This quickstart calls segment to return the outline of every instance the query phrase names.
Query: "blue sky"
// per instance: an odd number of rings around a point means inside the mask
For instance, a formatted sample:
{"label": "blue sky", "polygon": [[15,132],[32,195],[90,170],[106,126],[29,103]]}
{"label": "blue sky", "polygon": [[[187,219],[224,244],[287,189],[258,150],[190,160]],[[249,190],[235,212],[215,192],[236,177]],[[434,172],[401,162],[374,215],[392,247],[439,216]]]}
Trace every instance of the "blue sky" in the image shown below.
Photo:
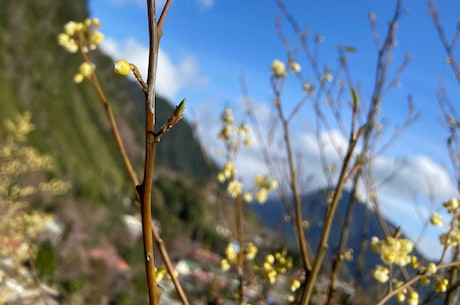
{"label": "blue sky", "polygon": [[[172,5],[164,26],[159,63],[158,92],[177,104],[183,97],[187,97],[187,118],[198,121],[203,141],[211,153],[220,145],[216,137],[219,127],[218,114],[228,105],[236,109],[237,115],[242,113],[240,74],[244,73],[250,96],[262,113],[268,116],[272,96],[269,79],[271,62],[276,58],[286,61],[287,55],[276,31],[275,18],[281,14],[274,0],[175,0]],[[406,13],[401,18],[396,38],[393,71],[409,51],[413,59],[401,77],[399,86],[391,91],[384,100],[380,117],[392,122],[393,126],[403,121],[407,112],[407,95],[412,94],[415,106],[421,116],[376,163],[374,170],[376,177],[383,179],[401,158],[409,162],[393,181],[378,189],[383,209],[390,218],[402,225],[406,232],[415,238],[423,223],[417,215],[419,210],[425,218],[445,200],[456,194],[455,187],[444,167],[450,166],[445,147],[446,131],[440,123],[441,114],[436,97],[439,79],[443,78],[451,97],[459,96],[460,88],[453,79],[451,70],[444,62],[446,58],[429,15],[427,1],[409,0],[405,2]],[[336,45],[349,45],[357,48],[357,53],[349,55],[349,66],[354,82],[362,86],[361,96],[364,100],[372,95],[377,52],[367,16],[370,11],[375,12],[381,37],[392,15],[396,1],[336,0],[315,1],[287,0],[287,7],[302,27],[307,27],[312,36],[319,34],[325,38],[320,46],[318,60],[321,66],[337,67]],[[106,38],[103,49],[115,58],[125,58],[134,63],[145,73],[147,66],[147,18],[144,0],[90,0],[90,13],[101,20]],[[312,176],[322,176],[314,135],[313,110],[307,106],[294,126],[295,149],[306,156],[304,166]],[[448,38],[452,35],[459,18],[460,1],[436,1]],[[240,174],[247,180],[263,167],[255,150],[240,154]],[[303,94],[299,84],[293,77],[287,77],[285,91],[286,108],[291,107]],[[293,47],[297,42],[289,25],[283,21],[283,28]],[[299,52],[296,58],[307,76],[309,72],[303,53]],[[340,142],[347,143],[335,129],[324,130],[325,135],[335,134]],[[315,187],[325,183],[321,177],[311,184]],[[433,235],[425,239],[426,246],[434,244]],[[428,199],[431,192],[434,196],[434,204]],[[337,158],[331,150],[330,161]],[[426,185],[436,185],[429,190]]]}

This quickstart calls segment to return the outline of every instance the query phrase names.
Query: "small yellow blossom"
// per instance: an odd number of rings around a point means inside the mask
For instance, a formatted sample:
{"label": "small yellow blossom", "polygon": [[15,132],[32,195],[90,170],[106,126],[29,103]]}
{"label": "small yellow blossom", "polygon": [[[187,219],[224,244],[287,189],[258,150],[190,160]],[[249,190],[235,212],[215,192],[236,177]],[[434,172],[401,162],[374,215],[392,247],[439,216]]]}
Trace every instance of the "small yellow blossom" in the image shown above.
{"label": "small yellow blossom", "polygon": [[121,59],[121,60],[116,61],[114,65],[114,72],[119,75],[124,76],[128,75],[131,71],[131,66],[125,59]]}
{"label": "small yellow blossom", "polygon": [[299,280],[297,279],[293,279],[291,282],[290,289],[293,293],[294,292],[299,288],[301,284]]}
{"label": "small yellow blossom", "polygon": [[272,254],[268,254],[266,257],[265,261],[270,264],[273,264],[275,260],[275,258]]}
{"label": "small yellow blossom", "polygon": [[221,270],[225,272],[229,270],[231,266],[230,265],[228,260],[226,259],[222,259],[220,263],[221,265]]}
{"label": "small yellow blossom", "polygon": [[437,266],[433,263],[429,263],[426,269],[426,274],[428,275],[432,275],[436,273],[437,271]]}
{"label": "small yellow blossom", "polygon": [[233,163],[234,162],[229,161],[225,164],[224,168],[222,172],[224,175],[226,179],[232,179],[236,176],[237,172],[237,171]]}
{"label": "small yellow blossom", "polygon": [[405,293],[402,292],[398,292],[396,295],[396,299],[399,303],[403,303],[405,301],[406,297]]}
{"label": "small yellow blossom", "polygon": [[268,197],[267,190],[264,188],[262,188],[258,190],[256,194],[256,198],[257,202],[261,203],[261,204],[266,202]]}
{"label": "small yellow blossom", "polygon": [[447,287],[449,282],[447,279],[441,279],[437,281],[433,286],[435,292],[442,293],[447,291]]}
{"label": "small yellow blossom", "polygon": [[223,139],[225,140],[229,140],[231,136],[232,132],[232,129],[230,125],[225,125],[220,132],[218,136]]}
{"label": "small yellow blossom", "polygon": [[456,198],[451,198],[451,199],[443,203],[443,206],[451,211],[456,210],[459,206],[460,205],[458,199]]}
{"label": "small yellow blossom", "polygon": [[433,213],[430,218],[430,223],[434,226],[442,226],[443,223],[441,215],[437,214],[438,213]]}
{"label": "small yellow blossom", "polygon": [[323,81],[324,80],[328,82],[331,82],[333,79],[333,77],[331,73],[330,72],[326,72],[323,77]]}
{"label": "small yellow blossom", "polygon": [[421,285],[424,286],[428,286],[430,283],[430,279],[427,277],[423,276],[420,280]]}
{"label": "small yellow blossom", "polygon": [[90,77],[94,72],[95,70],[95,65],[91,63],[85,62],[84,62],[80,65],[79,70],[80,74],[82,75],[86,78]]}
{"label": "small yellow blossom", "polygon": [[376,268],[373,273],[374,278],[378,281],[382,283],[384,283],[388,281],[389,279],[389,269],[380,265],[377,265]]}
{"label": "small yellow blossom", "polygon": [[74,83],[78,84],[82,82],[84,80],[84,76],[80,73],[78,73],[74,75],[74,80],[73,78]]}
{"label": "small yellow blossom", "polygon": [[79,22],[72,21],[68,22],[64,25],[64,32],[70,36],[72,36],[77,32],[83,29],[83,24]]}
{"label": "small yellow blossom", "polygon": [[90,39],[90,44],[95,46],[99,44],[103,41],[104,37],[104,36],[101,32],[95,31],[94,31],[91,36]]}
{"label": "small yellow blossom", "polygon": [[233,180],[231,181],[230,181],[227,187],[227,191],[233,199],[234,198],[235,198],[241,194],[242,190],[242,183],[237,180]]}
{"label": "small yellow blossom", "polygon": [[274,179],[270,181],[269,185],[269,189],[272,190],[277,189],[278,187],[278,181]]}
{"label": "small yellow blossom", "polygon": [[156,282],[160,282],[164,277],[166,273],[166,271],[167,271],[165,267],[161,267],[157,269],[156,270],[155,274],[156,278]]}
{"label": "small yellow blossom", "polygon": [[232,113],[232,109],[228,107],[227,107],[221,117],[222,122],[223,122],[230,125],[233,124],[234,120],[233,114]]}
{"label": "small yellow blossom", "polygon": [[315,86],[307,82],[303,84],[303,91],[304,89],[307,93],[311,93],[315,90]]}
{"label": "small yellow blossom", "polygon": [[253,200],[253,196],[251,192],[245,192],[243,195],[243,200],[246,202],[251,202]]}
{"label": "small yellow blossom", "polygon": [[272,284],[272,285],[276,283],[277,275],[278,275],[276,271],[277,270],[270,270],[272,271],[268,272],[267,276],[270,284]]}
{"label": "small yellow blossom", "polygon": [[441,244],[449,248],[449,247],[453,247],[457,246],[460,242],[460,230],[458,229],[454,229],[450,232],[441,234],[439,237]]}
{"label": "small yellow blossom", "polygon": [[250,138],[246,138],[243,140],[243,144],[246,148],[247,147],[251,146],[252,142]]}
{"label": "small yellow blossom", "polygon": [[281,78],[286,77],[287,72],[286,74],[285,64],[279,60],[277,59],[275,59],[272,64],[271,69],[273,73],[276,78]]}
{"label": "small yellow blossom", "polygon": [[251,242],[249,242],[246,246],[245,252],[245,256],[247,260],[253,260],[255,257],[258,251],[257,247]]}
{"label": "small yellow blossom", "polygon": [[295,73],[300,73],[301,69],[301,68],[300,64],[294,61],[290,61],[289,64],[290,69]]}
{"label": "small yellow blossom", "polygon": [[407,299],[407,304],[410,305],[417,305],[419,302],[419,296],[417,292],[416,291],[412,291],[409,293],[409,297]]}
{"label": "small yellow blossom", "polygon": [[225,251],[228,262],[233,264],[236,263],[238,252],[237,248],[236,248],[234,243],[229,243],[227,246]]}

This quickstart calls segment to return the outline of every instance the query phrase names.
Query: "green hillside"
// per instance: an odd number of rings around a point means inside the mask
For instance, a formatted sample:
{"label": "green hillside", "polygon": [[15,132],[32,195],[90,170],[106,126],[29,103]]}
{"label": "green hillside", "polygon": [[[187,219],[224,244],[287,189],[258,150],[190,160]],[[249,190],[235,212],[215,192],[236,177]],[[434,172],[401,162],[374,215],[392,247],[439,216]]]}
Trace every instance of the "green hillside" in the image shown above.
{"label": "green hillside", "polygon": [[[0,13],[0,121],[16,112],[30,111],[37,129],[32,135],[32,143],[42,151],[52,155],[58,164],[57,174],[66,176],[73,181],[75,193],[93,200],[107,200],[115,190],[130,190],[130,185],[115,147],[103,109],[90,85],[86,83],[79,85],[73,84],[72,79],[80,63],[78,56],[66,53],[57,43],[56,36],[62,29],[63,24],[70,20],[82,20],[87,16],[86,3],[82,0],[68,2],[62,1],[45,0],[40,2],[30,1],[4,1]],[[105,56],[101,55],[95,59],[101,83],[109,98],[113,103],[117,116],[122,133],[125,137],[128,151],[142,174],[139,164],[143,161],[142,132],[143,104],[139,97],[141,93],[136,84],[131,84],[125,79],[117,77],[112,73],[112,60]],[[190,126],[182,121],[177,127],[164,138],[158,152],[159,163],[167,167],[191,176],[204,177],[209,176],[209,171],[203,160],[198,144],[194,140]],[[160,115],[169,115],[171,107],[163,98],[157,101]],[[134,110],[132,105],[138,105],[140,109]],[[159,118],[159,122],[167,120],[167,116],[163,119]]]}

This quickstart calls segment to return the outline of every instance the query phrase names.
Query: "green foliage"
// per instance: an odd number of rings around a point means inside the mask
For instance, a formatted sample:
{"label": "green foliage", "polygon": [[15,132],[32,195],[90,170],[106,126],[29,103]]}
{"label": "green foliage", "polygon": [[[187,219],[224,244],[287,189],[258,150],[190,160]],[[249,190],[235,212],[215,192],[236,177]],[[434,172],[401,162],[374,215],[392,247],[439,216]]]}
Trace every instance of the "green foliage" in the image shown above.
{"label": "green foliage", "polygon": [[162,235],[166,237],[179,235],[186,231],[192,239],[197,233],[202,237],[202,241],[211,245],[222,244],[222,240],[217,234],[215,228],[215,210],[209,203],[205,195],[203,186],[197,186],[196,183],[182,177],[165,175],[161,175],[156,179],[155,184],[153,204],[152,209],[153,217],[158,219],[162,225]]}
{"label": "green foliage", "polygon": [[40,245],[36,256],[34,265],[38,273],[38,275],[41,279],[46,280],[52,279],[57,266],[57,253],[52,245],[49,241],[45,241]]}

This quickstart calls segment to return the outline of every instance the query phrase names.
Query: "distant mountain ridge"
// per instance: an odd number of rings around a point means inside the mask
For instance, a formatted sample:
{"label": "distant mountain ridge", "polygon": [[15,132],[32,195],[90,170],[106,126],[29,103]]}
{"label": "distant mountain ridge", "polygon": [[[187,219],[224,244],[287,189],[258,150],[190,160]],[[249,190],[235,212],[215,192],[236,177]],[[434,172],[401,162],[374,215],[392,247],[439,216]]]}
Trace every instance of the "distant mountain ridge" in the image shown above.
{"label": "distant mountain ridge", "polygon": [[[353,249],[353,260],[350,262],[344,261],[345,268],[341,278],[348,280],[358,280],[361,284],[365,286],[369,283],[375,284],[375,280],[372,277],[371,270],[378,264],[382,264],[380,256],[369,249],[369,241],[374,236],[384,238],[379,224],[377,216],[374,211],[367,207],[367,204],[356,202],[350,227],[349,235],[345,249]],[[318,190],[304,194],[301,198],[303,205],[303,219],[309,222],[309,226],[305,231],[306,237],[314,254],[317,248],[323,227],[323,223],[327,210],[327,199],[329,194],[329,190]],[[266,227],[275,229],[289,247],[297,249],[297,243],[293,228],[290,222],[286,220],[286,212],[283,205],[280,200],[271,198],[263,205],[253,204],[252,208],[260,220]],[[338,250],[340,235],[343,229],[340,224],[343,224],[345,218],[348,201],[351,195],[350,191],[345,190],[342,195],[332,227],[328,244],[329,248],[326,261],[332,262],[334,253]],[[357,261],[357,257],[364,248],[364,261]],[[387,221],[389,228],[393,233],[398,227]],[[421,261],[426,261],[422,255],[414,248],[414,252]],[[362,244],[363,239],[366,243]],[[330,262],[326,265],[330,266]]]}

